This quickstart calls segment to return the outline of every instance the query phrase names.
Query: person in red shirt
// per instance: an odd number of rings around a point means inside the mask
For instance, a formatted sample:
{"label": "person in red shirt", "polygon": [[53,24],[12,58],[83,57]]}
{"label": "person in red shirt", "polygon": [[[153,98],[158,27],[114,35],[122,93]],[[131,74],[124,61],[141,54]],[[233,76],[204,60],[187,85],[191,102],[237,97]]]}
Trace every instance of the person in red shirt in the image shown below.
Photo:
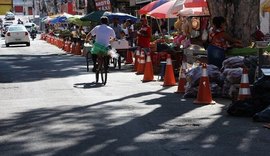
{"label": "person in red shirt", "polygon": [[211,64],[217,66],[220,70],[222,67],[222,63],[225,59],[225,53],[228,47],[227,48],[228,43],[231,43],[233,45],[238,45],[238,46],[242,45],[242,42],[239,40],[232,37],[227,33],[225,32],[226,28],[226,20],[224,17],[220,16],[216,17],[214,17],[212,22],[213,24],[212,30],[211,28],[208,38],[209,36],[209,45],[207,48],[208,65],[209,64]]}
{"label": "person in red shirt", "polygon": [[141,26],[140,30],[138,30],[137,35],[138,39],[137,37],[137,45],[141,48],[150,48],[151,34],[151,27],[148,25],[147,20],[146,18],[143,18],[140,20],[142,25]]}

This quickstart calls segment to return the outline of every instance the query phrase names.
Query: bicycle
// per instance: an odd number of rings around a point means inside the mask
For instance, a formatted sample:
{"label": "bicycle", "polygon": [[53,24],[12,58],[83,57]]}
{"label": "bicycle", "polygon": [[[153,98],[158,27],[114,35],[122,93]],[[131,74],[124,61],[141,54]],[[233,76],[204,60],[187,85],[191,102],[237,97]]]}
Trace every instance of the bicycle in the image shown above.
{"label": "bicycle", "polygon": [[[107,77],[109,61],[109,55],[107,54],[110,48],[106,47],[103,46],[97,43],[95,45],[91,43],[92,44],[84,44],[84,47],[86,47],[86,51],[87,51],[86,55],[87,71],[88,73],[89,69],[89,65],[92,57],[96,56],[96,64],[94,64],[94,68],[95,66],[97,67],[94,72],[95,72],[96,78],[96,83],[100,82],[99,81],[99,77],[101,77],[101,81],[103,85],[106,85],[107,81]],[[95,54],[92,54],[91,52],[92,50],[95,51]],[[93,48],[95,49],[92,49]]]}
{"label": "bicycle", "polygon": [[97,55],[97,63],[96,67],[97,66],[95,74],[96,74],[96,83],[98,83],[99,79],[99,75],[100,73],[101,80],[103,85],[106,85],[107,81],[108,66],[109,56],[107,55]]}

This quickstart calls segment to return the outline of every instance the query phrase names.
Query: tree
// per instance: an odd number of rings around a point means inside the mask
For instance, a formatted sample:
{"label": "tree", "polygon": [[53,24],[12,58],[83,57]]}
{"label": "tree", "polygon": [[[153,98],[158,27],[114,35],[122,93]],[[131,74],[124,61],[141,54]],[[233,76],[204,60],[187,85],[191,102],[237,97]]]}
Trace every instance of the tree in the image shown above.
{"label": "tree", "polygon": [[91,13],[91,12],[96,10],[95,1],[96,0],[88,0],[87,3],[87,13]]}
{"label": "tree", "polygon": [[224,16],[227,20],[227,29],[228,33],[237,38],[241,39],[244,45],[245,46],[249,45],[251,37],[251,34],[256,31],[256,26],[259,26],[260,20],[260,15],[259,17],[260,9],[260,0],[207,0],[209,8],[211,15],[212,18],[216,16]]}

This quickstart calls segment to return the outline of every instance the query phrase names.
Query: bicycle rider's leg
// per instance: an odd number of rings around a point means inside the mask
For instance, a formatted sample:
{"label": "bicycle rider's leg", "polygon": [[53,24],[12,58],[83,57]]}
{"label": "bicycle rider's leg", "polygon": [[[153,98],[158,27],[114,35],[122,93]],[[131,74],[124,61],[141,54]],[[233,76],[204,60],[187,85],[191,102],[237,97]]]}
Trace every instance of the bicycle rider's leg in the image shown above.
{"label": "bicycle rider's leg", "polygon": [[92,71],[95,72],[97,68],[97,55],[96,54],[92,54],[93,67]]}

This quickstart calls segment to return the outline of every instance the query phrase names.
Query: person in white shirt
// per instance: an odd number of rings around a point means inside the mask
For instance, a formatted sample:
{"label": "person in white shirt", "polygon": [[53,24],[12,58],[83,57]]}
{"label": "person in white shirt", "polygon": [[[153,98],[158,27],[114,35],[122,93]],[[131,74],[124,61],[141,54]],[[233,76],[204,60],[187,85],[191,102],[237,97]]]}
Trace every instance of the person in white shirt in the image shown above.
{"label": "person in white shirt", "polygon": [[[102,16],[100,20],[101,21],[101,25],[98,25],[91,30],[87,35],[86,37],[86,41],[89,41],[94,35],[95,37],[95,43],[96,43],[102,46],[107,47],[109,46],[111,41],[115,40],[116,36],[114,30],[109,26],[108,25],[109,20],[108,19],[106,16]],[[96,52],[92,52],[92,58],[94,66],[94,67],[92,71],[95,72],[96,68],[97,53]]]}

